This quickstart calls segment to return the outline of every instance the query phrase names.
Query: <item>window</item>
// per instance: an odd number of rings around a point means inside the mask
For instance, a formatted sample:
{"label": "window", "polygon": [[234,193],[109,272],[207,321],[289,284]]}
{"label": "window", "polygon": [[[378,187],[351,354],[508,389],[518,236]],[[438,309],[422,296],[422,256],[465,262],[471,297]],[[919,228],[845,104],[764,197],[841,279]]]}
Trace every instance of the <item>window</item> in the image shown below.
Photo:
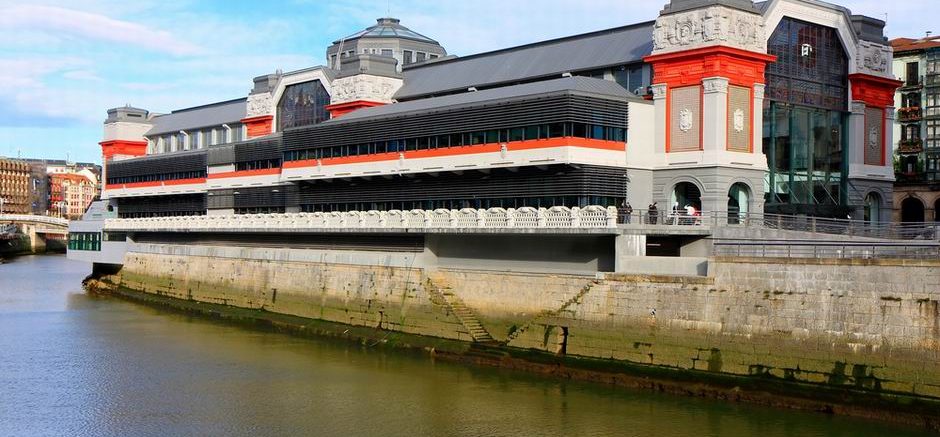
{"label": "window", "polygon": [[936,74],[940,73],[940,61],[934,60],[930,61],[928,61],[926,67],[926,74]]}
{"label": "window", "polygon": [[919,66],[918,62],[908,62],[906,68],[906,85],[915,85],[919,84]]}
{"label": "window", "polygon": [[435,54],[430,54],[429,53],[428,58],[432,60],[435,59],[439,58],[439,55]]}
{"label": "window", "polygon": [[403,64],[406,65],[410,64],[414,62],[414,52],[409,50],[404,50],[403,53]]}
{"label": "window", "polygon": [[915,124],[911,125],[907,125],[903,127],[902,134],[902,140],[916,140],[920,139],[920,127]]}
{"label": "window", "polygon": [[417,62],[423,62],[426,60],[426,56],[427,54],[423,52],[417,52],[416,59]]}
{"label": "window", "polygon": [[393,50],[391,49],[382,49],[381,51],[381,55],[387,57],[392,57],[393,55]]}
{"label": "window", "polygon": [[317,80],[291,85],[286,87],[277,107],[278,130],[281,131],[288,128],[317,124],[328,119],[329,115],[325,108],[330,103],[330,96],[318,79]]}

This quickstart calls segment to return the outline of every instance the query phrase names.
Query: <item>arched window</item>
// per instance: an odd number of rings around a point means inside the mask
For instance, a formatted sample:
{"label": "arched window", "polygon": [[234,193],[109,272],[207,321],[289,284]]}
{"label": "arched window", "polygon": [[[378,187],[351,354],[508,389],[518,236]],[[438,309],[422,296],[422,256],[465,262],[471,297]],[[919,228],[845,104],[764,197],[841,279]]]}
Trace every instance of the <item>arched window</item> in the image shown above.
{"label": "arched window", "polygon": [[316,124],[329,119],[329,113],[325,108],[330,102],[330,96],[319,80],[311,81],[287,86],[277,106],[278,131],[290,128]]}
{"label": "arched window", "polygon": [[874,192],[870,192],[865,198],[864,211],[864,221],[874,223],[880,222],[881,214],[881,206],[882,200],[880,195]]}
{"label": "arched window", "polygon": [[736,224],[746,217],[749,211],[750,194],[750,190],[746,184],[738,182],[732,185],[728,193],[728,224]]}
{"label": "arched window", "polygon": [[940,223],[940,198],[938,198],[935,203],[934,206],[934,221]]}

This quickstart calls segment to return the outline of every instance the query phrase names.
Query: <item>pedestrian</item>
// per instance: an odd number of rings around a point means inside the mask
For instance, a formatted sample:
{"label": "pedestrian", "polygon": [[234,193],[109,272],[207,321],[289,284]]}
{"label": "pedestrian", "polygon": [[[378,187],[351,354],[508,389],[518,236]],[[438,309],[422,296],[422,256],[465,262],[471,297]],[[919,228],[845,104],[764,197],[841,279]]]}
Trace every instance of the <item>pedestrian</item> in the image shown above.
{"label": "pedestrian", "polygon": [[630,224],[633,211],[633,209],[629,202],[624,203],[625,223]]}
{"label": "pedestrian", "polygon": [[658,218],[658,211],[657,202],[654,202],[648,206],[649,222],[654,225],[657,224]]}

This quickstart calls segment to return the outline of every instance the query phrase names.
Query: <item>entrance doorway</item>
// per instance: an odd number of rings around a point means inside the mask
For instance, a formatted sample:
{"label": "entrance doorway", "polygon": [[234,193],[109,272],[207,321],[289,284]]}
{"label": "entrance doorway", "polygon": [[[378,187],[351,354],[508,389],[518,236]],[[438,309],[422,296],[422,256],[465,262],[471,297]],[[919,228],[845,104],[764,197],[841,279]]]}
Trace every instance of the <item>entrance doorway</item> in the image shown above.
{"label": "entrance doorway", "polygon": [[749,209],[750,189],[743,183],[736,183],[731,186],[728,195],[728,224],[737,224],[748,215]]}
{"label": "entrance doorway", "polygon": [[922,201],[914,197],[908,197],[901,202],[901,221],[905,223],[913,223],[925,221],[925,207]]}
{"label": "entrance doorway", "polygon": [[683,182],[676,184],[673,190],[670,203],[670,209],[675,208],[682,210],[688,205],[694,207],[697,211],[701,211],[702,206],[701,199],[701,191],[695,184],[687,182]]}
{"label": "entrance doorway", "polygon": [[867,195],[865,199],[864,210],[864,221],[875,224],[880,223],[881,211],[881,197],[879,194],[872,192]]}

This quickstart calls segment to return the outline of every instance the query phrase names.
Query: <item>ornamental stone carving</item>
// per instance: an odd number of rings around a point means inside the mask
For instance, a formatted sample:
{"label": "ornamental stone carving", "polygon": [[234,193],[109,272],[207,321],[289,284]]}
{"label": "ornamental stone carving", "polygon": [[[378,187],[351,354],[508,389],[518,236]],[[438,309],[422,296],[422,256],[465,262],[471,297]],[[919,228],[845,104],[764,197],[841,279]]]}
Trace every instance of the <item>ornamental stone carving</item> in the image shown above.
{"label": "ornamental stone carving", "polygon": [[707,78],[702,80],[703,88],[703,92],[707,94],[714,93],[727,93],[729,83],[728,79],[722,78]]}
{"label": "ornamental stone carving", "polygon": [[393,94],[402,86],[402,80],[400,79],[364,74],[360,74],[336,79],[332,85],[332,89],[331,104],[336,104],[362,100],[372,101],[386,103],[391,103]]}
{"label": "ornamental stone carving", "polygon": [[247,99],[247,106],[246,110],[247,118],[269,115],[273,115],[273,111],[272,98],[271,94],[267,92],[249,95]]}
{"label": "ornamental stone carving", "polygon": [[657,19],[654,29],[654,54],[676,51],[715,45],[726,45],[746,50],[766,53],[765,25],[760,15],[720,6],[714,6],[703,9],[661,16]]}
{"label": "ornamental stone carving", "polygon": [[860,41],[856,58],[856,66],[858,72],[877,76],[890,77],[890,71],[889,67],[893,54],[891,48],[887,46],[867,41]]}
{"label": "ornamental stone carving", "polygon": [[666,98],[667,86],[663,84],[657,84],[651,86],[652,95],[654,100],[664,99]]}
{"label": "ornamental stone carving", "polygon": [[753,98],[756,100],[763,100],[765,96],[765,92],[766,86],[763,84],[755,84],[753,87]]}

